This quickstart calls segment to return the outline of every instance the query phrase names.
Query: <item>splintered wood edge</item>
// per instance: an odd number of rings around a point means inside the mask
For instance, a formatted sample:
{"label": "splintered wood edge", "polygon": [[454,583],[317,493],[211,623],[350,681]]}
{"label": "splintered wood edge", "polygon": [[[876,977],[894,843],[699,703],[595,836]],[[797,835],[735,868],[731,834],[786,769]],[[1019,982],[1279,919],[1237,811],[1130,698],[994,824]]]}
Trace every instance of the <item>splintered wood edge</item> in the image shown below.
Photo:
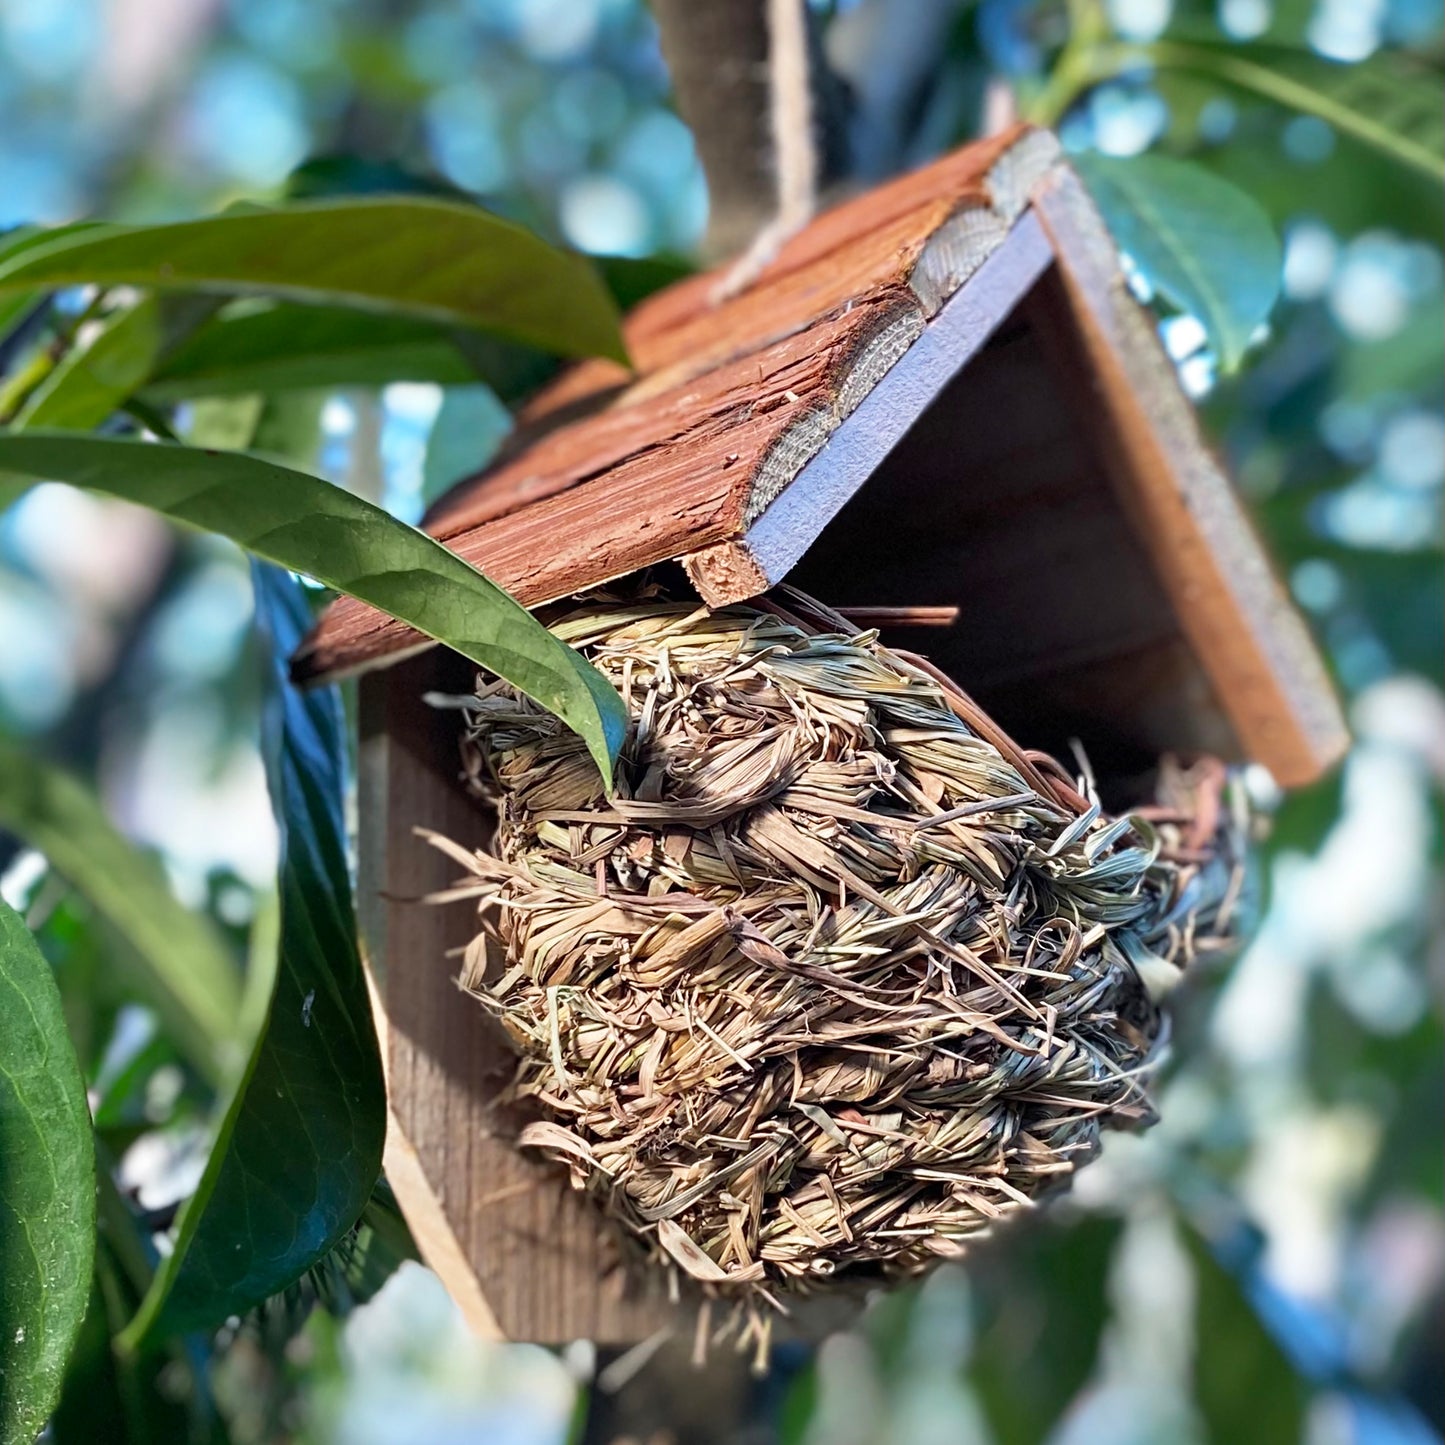
{"label": "splintered wood edge", "polygon": [[916,339],[876,378],[847,415],[840,415],[793,476],[758,508],[748,507],[753,520],[742,538],[701,549],[682,559],[690,579],[707,605],[721,606],[754,596],[781,580],[951,380],[1015,308],[1052,262],[1053,252],[1036,218],[1025,212],[926,326],[918,319]]}
{"label": "splintered wood edge", "polygon": [[1198,654],[1247,754],[1265,765],[1283,787],[1311,783],[1339,760],[1350,740],[1336,696],[1305,625],[1278,582],[1263,546],[1220,464],[1204,441],[1198,418],[1179,386],[1150,316],[1129,293],[1111,236],[1079,179],[1061,166],[1035,186],[1031,208],[1050,240],[1122,463],[1117,480],[1127,513],[1154,561],[1185,635]]}
{"label": "splintered wood edge", "polygon": [[[944,386],[1018,302],[1052,258],[1037,226],[1025,217],[1029,195],[1062,160],[1057,139],[1047,131],[1029,131],[994,161],[985,179],[986,204],[963,205],[930,236],[912,270],[908,284],[918,306],[904,309],[850,359],[835,388],[832,408],[811,412],[778,440],[753,477],[743,515],[744,537],[703,548],[683,559],[684,568],[703,600],[713,607],[743,600],[780,581]],[[833,435],[843,429],[851,454],[824,464],[820,457]],[[1011,260],[990,265],[1003,251]]]}

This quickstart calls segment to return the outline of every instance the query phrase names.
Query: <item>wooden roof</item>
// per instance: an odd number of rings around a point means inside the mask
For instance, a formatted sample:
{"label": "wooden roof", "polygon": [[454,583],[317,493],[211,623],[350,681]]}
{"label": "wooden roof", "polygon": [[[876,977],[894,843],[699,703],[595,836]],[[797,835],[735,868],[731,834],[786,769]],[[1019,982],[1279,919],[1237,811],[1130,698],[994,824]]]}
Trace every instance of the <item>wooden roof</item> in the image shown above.
{"label": "wooden roof", "polygon": [[[635,371],[602,359],[569,368],[525,407],[501,457],[480,476],[459,482],[429,513],[422,525],[529,607],[636,569],[733,539],[922,331],[925,322],[998,245],[1022,210],[1030,183],[1058,154],[1052,136],[1019,128],[972,145],[827,212],[790,240],[752,286],[730,299],[718,300],[719,273],[692,276],[644,301],[625,320],[624,333]],[[297,676],[308,679],[360,671],[427,644],[418,633],[360,602],[338,600],[297,658]]]}
{"label": "wooden roof", "polygon": [[[453,488],[425,518],[424,527],[530,607],[651,565],[677,559],[709,605],[747,599],[782,579],[954,378],[1048,275],[1069,320],[1071,358],[1122,509],[1150,555],[1178,633],[1244,753],[1265,762],[1285,784],[1309,781],[1338,757],[1347,740],[1337,705],[1306,631],[1278,584],[1223,471],[1206,446],[1148,319],[1128,294],[1111,240],[1050,134],[1017,126],[841,204],[795,235],[747,290],[721,297],[722,272],[691,277],[642,302],[623,323],[634,370],[600,359],[570,367],[527,405],[497,462]],[[331,678],[384,666],[432,644],[418,632],[351,598],[330,608],[292,663],[298,681]]]}

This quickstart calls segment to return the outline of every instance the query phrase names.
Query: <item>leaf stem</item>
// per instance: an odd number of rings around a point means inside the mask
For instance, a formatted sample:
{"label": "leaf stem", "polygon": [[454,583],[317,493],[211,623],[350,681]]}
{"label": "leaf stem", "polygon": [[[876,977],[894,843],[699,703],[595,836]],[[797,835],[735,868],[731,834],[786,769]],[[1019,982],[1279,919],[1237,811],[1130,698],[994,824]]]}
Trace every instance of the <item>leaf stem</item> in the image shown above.
{"label": "leaf stem", "polygon": [[1071,31],[1044,85],[1025,108],[1026,118],[1037,124],[1053,128],[1079,97],[1102,77],[1097,73],[1099,56],[1106,48],[1104,43],[1109,33],[1107,19],[1099,0],[1068,0],[1067,7]]}

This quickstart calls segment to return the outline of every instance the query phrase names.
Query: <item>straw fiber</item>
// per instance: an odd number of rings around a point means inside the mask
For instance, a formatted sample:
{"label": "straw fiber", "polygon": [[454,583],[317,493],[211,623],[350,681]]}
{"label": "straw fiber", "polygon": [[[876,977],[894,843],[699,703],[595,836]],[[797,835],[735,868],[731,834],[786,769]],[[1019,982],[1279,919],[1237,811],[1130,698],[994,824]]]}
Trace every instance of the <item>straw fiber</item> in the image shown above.
{"label": "straw fiber", "polygon": [[1193,962],[1227,942],[1239,892],[1241,821],[1220,765],[1161,766],[1158,802],[1124,817],[1105,815],[1089,780],[1013,743],[961,691],[918,658],[886,650],[872,633],[797,593],[713,613],[645,590],[627,599],[596,595],[553,614],[553,630],[583,651],[621,691],[634,721],[610,800],[580,742],[538,705],[488,678],[472,698],[440,700],[462,709],[467,779],[499,812],[493,853],[472,854],[433,836],[466,870],[447,900],[475,899],[482,921],[462,981],[503,1026],[519,1055],[513,1094],[537,1111],[519,1142],[557,1161],[665,1267],[690,1275],[707,1293],[753,1304],[823,1284],[842,1271],[915,1275],[1067,1178],[1096,1151],[1104,1127],[1139,1128],[1153,1119],[1145,1083],[1163,1036],[1160,999]]}

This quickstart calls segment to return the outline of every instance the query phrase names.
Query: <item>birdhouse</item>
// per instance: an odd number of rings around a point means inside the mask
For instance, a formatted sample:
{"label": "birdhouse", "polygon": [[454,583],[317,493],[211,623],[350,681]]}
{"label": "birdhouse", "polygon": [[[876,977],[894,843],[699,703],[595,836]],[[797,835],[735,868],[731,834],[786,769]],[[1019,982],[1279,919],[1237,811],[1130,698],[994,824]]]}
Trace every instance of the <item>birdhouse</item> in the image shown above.
{"label": "birdhouse", "polygon": [[[858,618],[871,617],[888,643],[924,653],[1012,735],[1061,754],[1077,738],[1106,789],[1127,790],[1166,753],[1262,763],[1284,787],[1310,783],[1341,756],[1347,735],[1322,667],[1158,343],[1153,319],[1133,299],[1100,216],[1048,133],[1016,128],[838,205],[792,238],[746,290],[724,296],[719,274],[691,277],[643,301],[624,323],[634,370],[600,359],[571,366],[527,405],[501,458],[434,506],[425,528],[531,608],[657,567],[711,609],[762,597],[785,580]],[[298,680],[360,676],[360,905],[390,1090],[387,1173],[423,1251],[478,1331],[515,1339],[628,1341],[651,1335],[671,1309],[654,1273],[626,1269],[604,1218],[555,1168],[516,1147],[517,1120],[499,1099],[514,1070],[507,1044],[457,988],[458,958],[476,930],[469,910],[417,903],[451,884],[457,865],[413,834],[424,826],[468,847],[485,844],[491,820],[462,783],[457,720],[424,699],[471,689],[474,666],[375,610],[345,598],[330,609],[293,663]]]}

